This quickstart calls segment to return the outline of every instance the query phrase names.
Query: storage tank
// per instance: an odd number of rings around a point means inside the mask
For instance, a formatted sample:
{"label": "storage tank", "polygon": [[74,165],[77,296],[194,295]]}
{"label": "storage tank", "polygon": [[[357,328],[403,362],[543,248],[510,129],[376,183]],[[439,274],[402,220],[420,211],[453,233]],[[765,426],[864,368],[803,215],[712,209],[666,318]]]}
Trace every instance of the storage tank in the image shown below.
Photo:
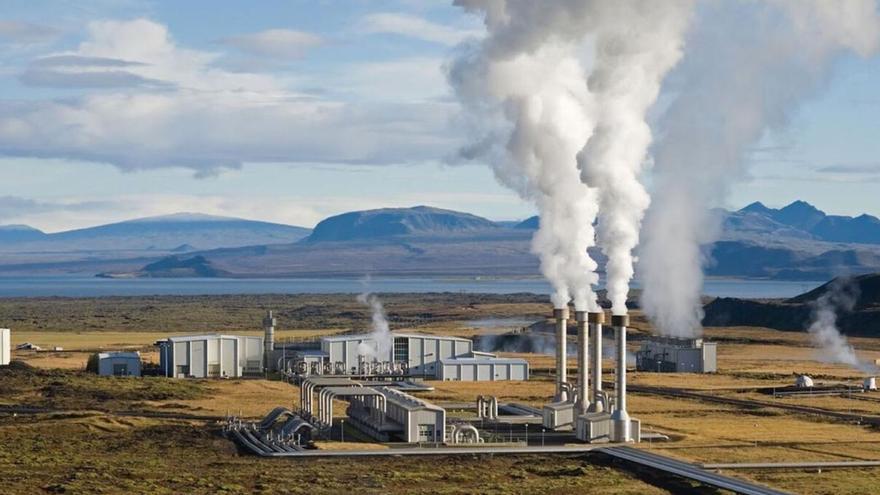
{"label": "storage tank", "polygon": [[812,388],[814,385],[813,379],[807,375],[799,375],[796,380],[795,385],[799,388]]}
{"label": "storage tank", "polygon": [[864,379],[863,386],[865,391],[872,391],[877,390],[877,388],[876,377],[869,377]]}

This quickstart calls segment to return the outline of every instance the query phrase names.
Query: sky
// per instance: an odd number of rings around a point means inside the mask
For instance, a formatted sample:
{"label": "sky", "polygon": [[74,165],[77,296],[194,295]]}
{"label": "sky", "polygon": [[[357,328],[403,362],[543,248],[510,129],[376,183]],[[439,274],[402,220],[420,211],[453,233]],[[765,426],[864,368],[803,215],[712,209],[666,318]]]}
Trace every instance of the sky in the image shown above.
{"label": "sky", "polygon": [[[442,0],[263,0],[254,3],[225,0],[153,1],[117,0],[4,0],[0,6],[0,224],[26,224],[51,232],[135,218],[186,211],[248,218],[310,227],[327,216],[353,210],[383,207],[427,205],[466,211],[498,220],[518,220],[534,214],[534,207],[498,184],[487,164],[457,160],[457,151],[469,143],[459,106],[446,79],[445,68],[460,44],[480,38],[484,32],[481,20]],[[767,136],[748,154],[750,177],[734,186],[725,206],[736,209],[756,200],[777,208],[797,199],[807,200],[829,213],[857,215],[864,212],[880,216],[880,120],[880,59],[841,59],[823,90],[791,117],[787,127]]]}

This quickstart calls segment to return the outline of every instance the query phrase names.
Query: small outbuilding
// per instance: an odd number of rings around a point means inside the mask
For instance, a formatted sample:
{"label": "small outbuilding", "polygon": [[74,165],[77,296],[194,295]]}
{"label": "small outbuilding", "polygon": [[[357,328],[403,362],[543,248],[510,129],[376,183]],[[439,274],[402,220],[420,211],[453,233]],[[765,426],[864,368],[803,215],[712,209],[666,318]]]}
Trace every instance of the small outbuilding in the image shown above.
{"label": "small outbuilding", "polygon": [[10,361],[11,353],[11,333],[10,329],[5,329],[0,329],[0,365],[8,365]]}
{"label": "small outbuilding", "polygon": [[91,356],[87,365],[87,370],[96,373],[101,376],[141,376],[141,357],[139,352],[101,352]]}

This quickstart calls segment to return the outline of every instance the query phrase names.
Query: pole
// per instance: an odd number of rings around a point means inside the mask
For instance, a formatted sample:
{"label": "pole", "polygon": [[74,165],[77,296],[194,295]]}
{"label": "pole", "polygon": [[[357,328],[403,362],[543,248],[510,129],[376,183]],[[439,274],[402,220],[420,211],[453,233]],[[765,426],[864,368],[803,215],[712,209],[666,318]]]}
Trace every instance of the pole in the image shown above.
{"label": "pole", "polygon": [[344,443],[344,420],[340,420],[340,432],[341,442]]}

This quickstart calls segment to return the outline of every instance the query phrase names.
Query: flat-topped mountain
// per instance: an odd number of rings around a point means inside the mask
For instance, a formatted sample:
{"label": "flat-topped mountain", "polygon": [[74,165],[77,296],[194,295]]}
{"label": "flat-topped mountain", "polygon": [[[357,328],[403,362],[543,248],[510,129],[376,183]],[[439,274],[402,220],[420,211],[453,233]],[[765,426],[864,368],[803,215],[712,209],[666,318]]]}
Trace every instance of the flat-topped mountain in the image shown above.
{"label": "flat-topped mountain", "polygon": [[[37,252],[125,250],[173,251],[185,245],[189,250],[244,246],[248,245],[288,243],[294,242],[309,234],[309,229],[281,224],[227,217],[188,213],[175,214],[137,219],[93,227],[48,234],[34,230],[9,230],[10,227],[0,228],[0,251]],[[15,238],[4,233],[19,233]]]}
{"label": "flat-topped mountain", "polygon": [[344,241],[374,239],[408,235],[438,235],[470,233],[498,229],[499,225],[487,219],[472,214],[424,206],[418,206],[410,208],[391,208],[350,212],[330,217],[317,224],[305,242]]}

